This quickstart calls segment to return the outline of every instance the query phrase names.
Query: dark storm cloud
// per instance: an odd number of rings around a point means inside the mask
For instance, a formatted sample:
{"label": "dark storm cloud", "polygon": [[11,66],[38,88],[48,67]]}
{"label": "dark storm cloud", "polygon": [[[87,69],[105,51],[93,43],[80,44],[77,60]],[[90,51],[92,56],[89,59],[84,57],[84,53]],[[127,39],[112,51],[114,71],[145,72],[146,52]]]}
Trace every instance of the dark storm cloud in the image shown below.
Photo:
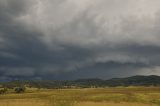
{"label": "dark storm cloud", "polygon": [[[160,53],[159,20],[160,14],[158,4],[160,4],[158,0],[152,2],[148,0],[144,1],[143,0],[137,1],[129,0],[125,0],[121,3],[117,0],[112,1],[110,0],[93,1],[89,0],[62,0],[61,2],[58,0],[17,0],[0,0],[0,79],[1,81],[17,79],[66,79],[89,78],[101,78],[105,79],[113,77],[121,77],[139,74],[160,74],[159,71]],[[149,5],[150,9],[147,9]]]}

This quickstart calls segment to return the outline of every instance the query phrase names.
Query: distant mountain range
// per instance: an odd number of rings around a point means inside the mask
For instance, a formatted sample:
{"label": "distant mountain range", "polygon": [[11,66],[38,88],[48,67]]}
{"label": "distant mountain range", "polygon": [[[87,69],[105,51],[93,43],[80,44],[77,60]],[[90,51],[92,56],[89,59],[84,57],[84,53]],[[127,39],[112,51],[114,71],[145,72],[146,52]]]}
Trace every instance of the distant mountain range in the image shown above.
{"label": "distant mountain range", "polygon": [[53,80],[32,81],[14,81],[5,83],[1,83],[1,86],[4,87],[13,88],[19,86],[24,86],[24,85],[29,87],[44,88],[80,88],[97,87],[109,87],[126,86],[160,86],[160,76],[150,75],[152,76],[135,76],[124,78],[113,78],[108,80],[96,79],[82,79],[70,81],[68,80]]}

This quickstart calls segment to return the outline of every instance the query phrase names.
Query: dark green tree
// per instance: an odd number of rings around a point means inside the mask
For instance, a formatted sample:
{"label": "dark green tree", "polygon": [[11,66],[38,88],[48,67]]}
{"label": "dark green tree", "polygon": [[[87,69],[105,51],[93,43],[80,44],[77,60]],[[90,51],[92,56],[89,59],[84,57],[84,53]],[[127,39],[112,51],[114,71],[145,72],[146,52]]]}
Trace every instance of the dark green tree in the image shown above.
{"label": "dark green tree", "polygon": [[16,93],[24,93],[26,89],[24,86],[22,87],[16,87],[15,90]]}

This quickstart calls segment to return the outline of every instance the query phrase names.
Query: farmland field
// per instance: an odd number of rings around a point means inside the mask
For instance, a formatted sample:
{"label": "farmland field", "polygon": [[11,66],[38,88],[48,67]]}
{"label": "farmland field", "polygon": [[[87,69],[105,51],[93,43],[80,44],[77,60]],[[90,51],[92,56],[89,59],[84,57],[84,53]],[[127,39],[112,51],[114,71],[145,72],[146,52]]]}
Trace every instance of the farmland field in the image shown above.
{"label": "farmland field", "polygon": [[7,94],[0,95],[0,106],[160,106],[160,88],[158,87],[117,87],[113,88],[109,87],[111,88],[96,88],[76,89],[44,89],[28,88],[25,93],[16,94],[13,90],[9,90]]}

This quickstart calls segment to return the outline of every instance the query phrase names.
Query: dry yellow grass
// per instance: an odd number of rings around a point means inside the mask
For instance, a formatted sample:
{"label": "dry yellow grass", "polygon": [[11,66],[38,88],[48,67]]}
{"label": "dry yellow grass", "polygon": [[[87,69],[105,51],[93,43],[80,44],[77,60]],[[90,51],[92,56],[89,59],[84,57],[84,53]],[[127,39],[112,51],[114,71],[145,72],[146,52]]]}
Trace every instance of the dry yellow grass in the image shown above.
{"label": "dry yellow grass", "polygon": [[77,106],[155,106],[157,105],[149,104],[135,103],[129,103],[125,102],[119,103],[115,103],[109,102],[111,103],[103,102],[82,102],[76,105]]}
{"label": "dry yellow grass", "polygon": [[27,93],[17,94],[15,93],[10,91],[9,93],[4,95],[0,95],[0,106],[160,106],[160,88],[156,87],[133,87],[131,88],[121,87],[119,88],[107,88],[87,89],[43,89],[39,91],[39,90],[34,89],[29,89],[25,92]]}
{"label": "dry yellow grass", "polygon": [[[0,106],[47,106],[47,102],[42,101],[38,100],[34,100],[22,99],[18,99],[14,100],[1,100],[0,102]],[[49,105],[48,104],[48,106],[49,106]]]}
{"label": "dry yellow grass", "polygon": [[[37,100],[39,101],[29,100],[25,99],[27,100],[12,100],[2,101],[0,102],[0,106],[56,106],[45,101],[41,101]],[[157,106],[152,104],[134,103],[130,103],[124,102],[120,103],[104,102],[81,102],[77,103],[73,103],[75,104],[72,106]],[[62,106],[64,105],[60,105],[58,106]]]}
{"label": "dry yellow grass", "polygon": [[[49,103],[50,102],[40,100],[36,100],[24,99],[18,99],[16,100],[1,100],[0,102],[0,106],[57,106]],[[151,104],[135,103],[130,103],[124,102],[120,103],[106,102],[76,102],[78,103],[74,103],[73,106],[156,106],[158,105]],[[64,106],[62,105],[57,105],[60,106]]]}

